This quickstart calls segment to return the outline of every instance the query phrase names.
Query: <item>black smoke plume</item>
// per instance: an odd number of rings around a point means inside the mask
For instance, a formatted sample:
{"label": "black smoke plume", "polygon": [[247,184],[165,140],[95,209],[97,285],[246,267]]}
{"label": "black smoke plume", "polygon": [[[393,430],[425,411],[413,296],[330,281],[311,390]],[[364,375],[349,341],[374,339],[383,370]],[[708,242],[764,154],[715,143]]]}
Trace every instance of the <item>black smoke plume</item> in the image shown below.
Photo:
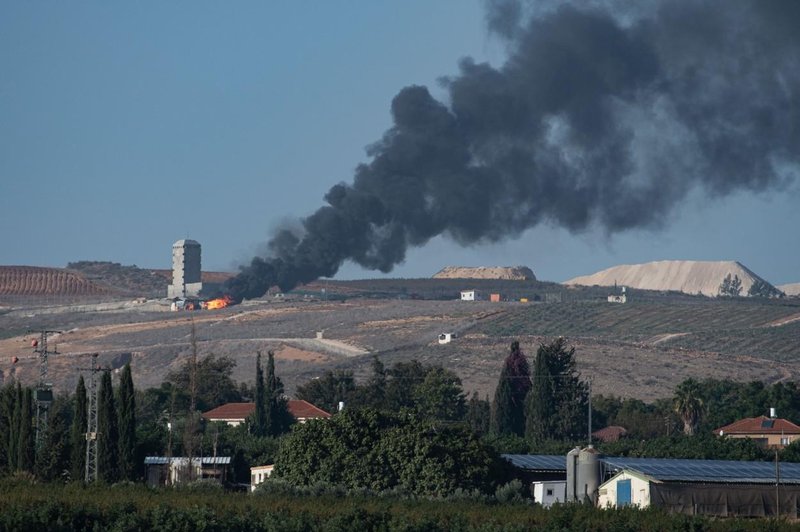
{"label": "black smoke plume", "polygon": [[[714,197],[740,190],[758,191],[787,184],[797,176],[800,142],[800,2],[761,0],[702,1],[698,0],[631,3],[589,1],[535,9],[514,1],[491,1],[487,18],[491,30],[508,44],[508,60],[499,68],[467,58],[460,61],[460,75],[443,81],[450,97],[446,104],[433,98],[426,87],[412,86],[402,89],[390,104],[394,124],[367,152],[370,161],[357,167],[352,183],[338,183],[325,195],[325,205],[302,221],[302,233],[280,230],[269,243],[271,257],[256,258],[226,285],[235,299],[259,297],[275,284],[285,290],[320,277],[334,275],[346,259],[386,273],[403,260],[408,246],[420,246],[441,233],[464,245],[508,239],[544,221],[576,232],[594,224],[611,233],[637,227],[660,227],[673,207],[695,187]],[[635,5],[635,11],[624,12],[615,5]]]}

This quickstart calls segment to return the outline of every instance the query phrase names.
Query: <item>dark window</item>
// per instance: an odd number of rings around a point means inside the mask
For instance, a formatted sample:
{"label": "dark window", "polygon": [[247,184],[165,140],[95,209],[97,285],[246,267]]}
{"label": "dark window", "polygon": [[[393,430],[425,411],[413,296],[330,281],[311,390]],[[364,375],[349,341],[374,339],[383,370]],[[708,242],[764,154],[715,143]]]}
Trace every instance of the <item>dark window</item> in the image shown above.
{"label": "dark window", "polygon": [[553,494],[553,489],[547,489],[546,492],[547,496],[552,496]]}

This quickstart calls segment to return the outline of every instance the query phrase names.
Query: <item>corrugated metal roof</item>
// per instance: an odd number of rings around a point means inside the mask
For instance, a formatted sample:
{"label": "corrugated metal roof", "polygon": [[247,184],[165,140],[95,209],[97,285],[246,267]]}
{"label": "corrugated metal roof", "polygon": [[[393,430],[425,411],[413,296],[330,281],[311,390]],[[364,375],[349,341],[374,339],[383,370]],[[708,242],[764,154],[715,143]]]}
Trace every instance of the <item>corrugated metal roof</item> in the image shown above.
{"label": "corrugated metal roof", "polygon": [[[661,481],[692,482],[753,483],[774,483],[776,479],[775,463],[764,461],[741,461],[717,460],[639,458],[623,457],[603,457],[599,459],[607,473],[614,474],[625,469],[635,471]],[[566,472],[566,456],[558,455],[531,455],[503,454],[502,457],[521,469],[545,472]],[[800,463],[780,462],[780,482],[787,484],[800,484]]]}
{"label": "corrugated metal roof", "polygon": [[[162,465],[170,463],[185,463],[188,461],[188,457],[171,457],[149,456],[144,459],[145,465]],[[197,457],[192,459],[193,463],[201,463],[204,465],[221,465],[230,464],[232,458],[228,456],[219,456],[217,457]]]}
{"label": "corrugated metal roof", "polygon": [[514,454],[503,454],[501,456],[513,465],[522,469],[548,471],[566,471],[566,456],[558,455],[536,455]]}

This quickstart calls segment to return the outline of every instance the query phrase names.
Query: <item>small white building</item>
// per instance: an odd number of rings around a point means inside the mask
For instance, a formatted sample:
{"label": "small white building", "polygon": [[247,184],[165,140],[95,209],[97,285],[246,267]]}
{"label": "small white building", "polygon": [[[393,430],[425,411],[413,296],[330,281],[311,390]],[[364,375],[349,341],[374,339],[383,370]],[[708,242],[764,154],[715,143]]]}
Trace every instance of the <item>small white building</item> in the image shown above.
{"label": "small white building", "polygon": [[476,301],[480,300],[480,294],[478,290],[472,289],[474,290],[461,290],[461,301]]}
{"label": "small white building", "polygon": [[257,486],[264,482],[268,478],[270,477],[274,468],[274,464],[269,465],[250,467],[251,473],[251,479],[250,490],[251,492],[256,490]]}
{"label": "small white building", "polygon": [[438,338],[438,343],[444,345],[442,344],[447,344],[451,342],[454,337],[455,339],[455,334],[451,333],[441,333]]}
{"label": "small white building", "polygon": [[627,299],[625,294],[621,294],[623,295],[609,295],[608,298],[608,302],[611,303],[626,303]]}
{"label": "small white building", "polygon": [[635,471],[625,469],[614,476],[600,486],[598,496],[598,508],[612,508],[632,505],[642,508],[650,507],[650,482],[659,482],[651,477]]}
{"label": "small white building", "polygon": [[551,506],[556,503],[563,503],[566,499],[566,481],[537,481],[532,483],[532,490],[534,501],[546,508]]}

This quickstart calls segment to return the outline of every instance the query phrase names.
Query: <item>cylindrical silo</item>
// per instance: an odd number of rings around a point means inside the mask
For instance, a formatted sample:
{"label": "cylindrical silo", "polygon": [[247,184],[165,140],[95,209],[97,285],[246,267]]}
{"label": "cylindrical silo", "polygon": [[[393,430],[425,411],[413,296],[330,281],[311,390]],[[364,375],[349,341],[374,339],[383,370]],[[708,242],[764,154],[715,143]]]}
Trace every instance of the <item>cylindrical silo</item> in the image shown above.
{"label": "cylindrical silo", "polygon": [[581,450],[580,447],[576,447],[569,451],[566,457],[566,502],[575,502],[577,493],[577,470],[578,458]]}
{"label": "cylindrical silo", "polygon": [[597,495],[601,479],[600,459],[600,453],[593,446],[588,446],[579,452],[577,466],[577,475],[576,496],[578,501],[595,504],[597,499]]}

